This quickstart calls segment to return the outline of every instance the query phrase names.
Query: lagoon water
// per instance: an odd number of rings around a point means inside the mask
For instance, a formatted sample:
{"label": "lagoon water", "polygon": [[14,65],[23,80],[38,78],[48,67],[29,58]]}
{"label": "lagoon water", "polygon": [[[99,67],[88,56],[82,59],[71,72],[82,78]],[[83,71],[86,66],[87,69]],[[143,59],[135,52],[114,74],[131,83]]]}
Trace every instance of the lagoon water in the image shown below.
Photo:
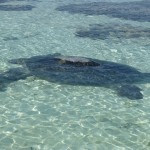
{"label": "lagoon water", "polygon": [[[33,77],[29,77],[24,80],[19,80],[11,83],[7,86],[6,90],[0,91],[0,150],[111,150],[150,150],[150,83],[136,85],[143,90],[144,99],[140,100],[130,100],[124,97],[119,97],[113,90],[102,87],[78,86],[64,85],[50,82]],[[150,21],[148,16],[150,7],[149,0],[142,1],[126,0],[88,0],[8,0],[0,0],[0,72],[2,73],[12,68],[21,66],[8,63],[8,60],[19,58],[28,58],[34,56],[44,55],[58,53],[65,55],[82,56],[115,62],[132,66],[143,72],[150,72]],[[125,5],[126,11],[116,12],[120,8],[124,8]],[[138,12],[138,10],[142,12],[143,16],[135,16]],[[129,5],[134,7],[127,10]],[[135,4],[138,9],[134,9]]]}

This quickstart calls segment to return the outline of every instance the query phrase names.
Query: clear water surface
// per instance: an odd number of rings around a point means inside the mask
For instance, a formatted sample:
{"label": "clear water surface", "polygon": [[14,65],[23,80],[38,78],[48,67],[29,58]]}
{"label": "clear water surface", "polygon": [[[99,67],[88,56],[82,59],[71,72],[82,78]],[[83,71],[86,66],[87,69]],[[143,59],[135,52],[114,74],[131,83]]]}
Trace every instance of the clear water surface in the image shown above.
{"label": "clear water surface", "polygon": [[[136,101],[117,96],[115,92],[110,89],[99,87],[62,85],[57,83],[53,83],[32,77],[28,77],[27,79],[14,82],[8,85],[6,90],[0,92],[0,150],[111,150],[150,150],[150,83],[142,84],[137,84],[143,91],[144,99]],[[111,16],[111,12],[108,14],[86,14],[83,12],[69,12],[68,10],[62,11],[55,9],[61,6],[72,4],[80,4],[98,2],[103,2],[99,0],[9,0],[0,0],[0,69],[1,73],[6,71],[14,67],[21,67],[17,65],[9,64],[7,60],[24,57],[27,58],[34,56],[58,53],[65,55],[84,56],[103,60],[107,60],[132,66],[143,72],[150,72],[150,24],[149,20],[141,20],[129,18],[123,16],[124,12],[119,17]],[[117,7],[123,7],[127,0],[102,0],[110,4],[114,3],[117,8],[116,2],[123,3]],[[99,35],[92,34],[94,27]],[[91,31],[81,36],[82,31]],[[132,5],[135,2],[132,0],[128,0]],[[130,15],[131,8],[127,11]],[[144,3],[150,1],[142,1]]]}

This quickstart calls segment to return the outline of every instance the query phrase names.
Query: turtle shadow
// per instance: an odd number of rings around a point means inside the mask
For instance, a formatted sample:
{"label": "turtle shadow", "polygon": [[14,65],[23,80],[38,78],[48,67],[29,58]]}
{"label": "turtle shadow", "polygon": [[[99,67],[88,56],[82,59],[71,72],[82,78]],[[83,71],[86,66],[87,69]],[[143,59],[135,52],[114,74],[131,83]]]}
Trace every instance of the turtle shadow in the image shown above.
{"label": "turtle shadow", "polygon": [[22,68],[13,68],[7,71],[0,74],[0,83],[6,85],[4,89],[11,83],[17,81],[21,79],[25,79],[30,76],[33,76],[37,78],[51,82],[76,86],[93,86],[109,88],[115,91],[120,96],[125,97],[129,99],[134,100],[142,99],[143,95],[140,88],[134,84],[141,83],[146,83],[150,82],[150,73],[143,73],[132,67],[127,65],[108,61],[94,59],[90,58],[74,56],[64,56],[59,54],[55,54],[51,55],[35,56],[30,58],[26,58],[14,59],[9,61],[10,63],[15,64],[22,65]]}

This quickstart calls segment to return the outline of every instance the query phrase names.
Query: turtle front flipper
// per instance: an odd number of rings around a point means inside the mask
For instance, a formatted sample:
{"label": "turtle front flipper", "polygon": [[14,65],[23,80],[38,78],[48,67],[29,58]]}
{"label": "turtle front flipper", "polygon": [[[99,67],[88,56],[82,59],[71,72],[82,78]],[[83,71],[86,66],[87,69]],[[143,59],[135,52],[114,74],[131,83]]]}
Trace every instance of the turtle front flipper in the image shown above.
{"label": "turtle front flipper", "polygon": [[119,96],[126,97],[132,100],[136,100],[143,99],[143,94],[141,93],[141,89],[138,87],[134,85],[124,85],[120,87],[117,89],[117,91]]}

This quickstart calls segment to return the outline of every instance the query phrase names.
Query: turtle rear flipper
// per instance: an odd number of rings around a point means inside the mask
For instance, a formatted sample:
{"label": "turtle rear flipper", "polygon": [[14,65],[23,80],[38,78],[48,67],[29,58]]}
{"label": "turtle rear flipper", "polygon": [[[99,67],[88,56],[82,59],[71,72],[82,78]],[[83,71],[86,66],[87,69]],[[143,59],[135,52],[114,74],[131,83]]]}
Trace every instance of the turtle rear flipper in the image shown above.
{"label": "turtle rear flipper", "polygon": [[5,73],[1,74],[0,78],[1,77],[4,81],[9,82],[17,81],[21,79],[25,79],[29,76],[32,76],[30,74],[26,69],[22,68],[13,68],[9,69],[7,72],[3,72]]}
{"label": "turtle rear flipper", "polygon": [[132,100],[136,100],[143,99],[143,94],[141,93],[141,89],[138,87],[134,85],[124,85],[119,88],[118,89],[118,95],[124,97],[126,97]]}
{"label": "turtle rear flipper", "polygon": [[8,85],[11,84],[11,83],[16,81],[25,79],[29,76],[32,76],[27,72],[26,71],[24,68],[12,68],[7,71],[2,73],[0,73],[0,91],[5,91]]}

